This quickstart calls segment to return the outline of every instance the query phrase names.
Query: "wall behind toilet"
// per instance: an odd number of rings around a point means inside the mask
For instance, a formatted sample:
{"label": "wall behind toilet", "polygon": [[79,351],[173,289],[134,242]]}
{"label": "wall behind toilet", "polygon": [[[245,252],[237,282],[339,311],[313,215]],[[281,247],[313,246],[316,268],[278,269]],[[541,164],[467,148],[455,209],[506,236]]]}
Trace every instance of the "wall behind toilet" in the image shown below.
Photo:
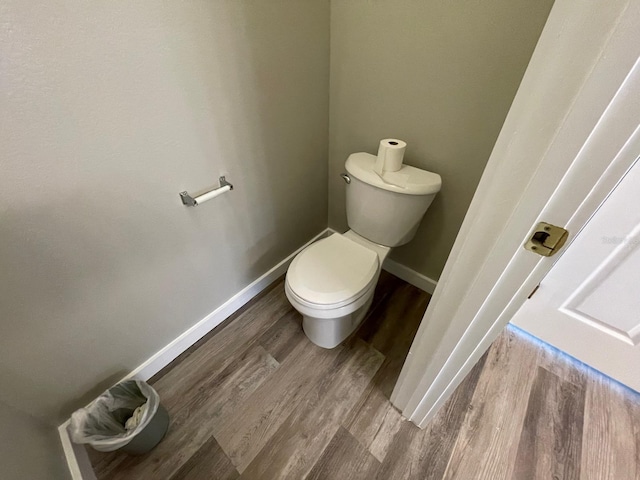
{"label": "wall behind toilet", "polygon": [[437,281],[443,267],[552,5],[552,0],[443,1],[439,0],[331,0],[330,144],[329,163],[329,225],[339,231],[346,230],[344,183],[339,176],[349,153],[363,151],[376,154],[379,139],[395,136],[408,142],[405,163],[439,173],[443,180],[443,187],[428,211],[414,240],[409,244],[392,251],[391,258]]}
{"label": "wall behind toilet", "polygon": [[[56,423],[155,353],[313,237],[326,228],[329,55],[329,1],[274,0],[270,1],[236,0],[158,2],[153,0],[90,2],[4,0],[0,5],[0,238],[0,400]],[[236,189],[196,208],[182,206],[177,192],[213,188],[224,173]]]}

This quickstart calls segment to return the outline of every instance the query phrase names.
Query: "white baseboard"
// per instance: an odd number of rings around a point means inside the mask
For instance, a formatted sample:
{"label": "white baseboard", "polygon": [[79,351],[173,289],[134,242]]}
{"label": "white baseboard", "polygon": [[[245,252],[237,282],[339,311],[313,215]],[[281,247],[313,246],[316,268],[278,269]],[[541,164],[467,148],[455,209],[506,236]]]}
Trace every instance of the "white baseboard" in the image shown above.
{"label": "white baseboard", "polygon": [[437,281],[430,278],[391,259],[387,258],[383,265],[383,269],[399,278],[416,287],[430,294],[434,293]]}
{"label": "white baseboard", "polygon": [[71,440],[68,429],[71,420],[68,420],[58,427],[60,439],[68,467],[72,480],[97,480],[89,458],[84,446],[75,444]]}
{"label": "white baseboard", "polygon": [[[383,269],[410,284],[430,294],[434,293],[437,281],[432,279],[393,260],[387,258],[384,262]],[[330,234],[338,232],[332,228],[328,228],[326,232]]]}
{"label": "white baseboard", "polygon": [[[133,378],[147,380],[157,373],[204,336],[247,303],[286,272],[289,265],[298,253],[312,243],[328,234],[328,228],[317,235],[311,240],[283,260],[231,298],[193,326],[187,330],[124,377],[121,381]],[[68,420],[58,427],[60,438],[71,475],[73,480],[95,480],[95,476],[84,446],[72,444],[67,428],[70,421]]]}
{"label": "white baseboard", "polygon": [[149,379],[208,333],[247,303],[287,271],[289,265],[297,254],[306,247],[327,234],[326,229],[291,254],[260,277],[236,294],[215,310],[209,314],[143,363],[125,377],[121,381],[133,378],[145,380]]}

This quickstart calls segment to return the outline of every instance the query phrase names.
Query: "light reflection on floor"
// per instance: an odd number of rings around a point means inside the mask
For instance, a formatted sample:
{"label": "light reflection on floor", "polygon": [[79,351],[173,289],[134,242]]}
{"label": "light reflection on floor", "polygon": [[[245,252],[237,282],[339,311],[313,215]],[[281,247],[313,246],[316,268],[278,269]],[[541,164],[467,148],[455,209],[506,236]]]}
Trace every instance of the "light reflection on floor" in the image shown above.
{"label": "light reflection on floor", "polygon": [[510,331],[540,348],[550,352],[557,357],[562,357],[577,369],[583,372],[588,376],[601,376],[606,378],[631,395],[637,398],[640,398],[640,393],[599,371],[582,362],[563,351],[545,342],[516,326],[512,324],[508,324],[506,328]]}

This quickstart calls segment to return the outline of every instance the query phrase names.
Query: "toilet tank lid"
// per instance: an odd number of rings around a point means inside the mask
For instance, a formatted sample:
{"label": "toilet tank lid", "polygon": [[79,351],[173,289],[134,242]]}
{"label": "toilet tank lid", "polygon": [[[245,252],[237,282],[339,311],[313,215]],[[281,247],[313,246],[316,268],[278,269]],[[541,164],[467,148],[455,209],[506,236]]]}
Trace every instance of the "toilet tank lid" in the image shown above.
{"label": "toilet tank lid", "polygon": [[378,255],[373,251],[339,234],[335,233],[329,237],[318,241],[308,247],[295,257],[287,272],[287,282],[295,294],[308,302],[325,305],[341,303],[352,298],[362,292],[370,283],[376,275],[378,267]]}
{"label": "toilet tank lid", "polygon": [[374,171],[374,167],[377,157],[371,154],[363,152],[359,152],[350,155],[347,160],[345,166],[348,173],[361,181],[373,186],[386,190],[398,193],[412,195],[425,195],[434,194],[440,191],[442,182],[440,175],[431,172],[407,165],[403,165],[399,171],[395,172],[386,172],[382,177]]}

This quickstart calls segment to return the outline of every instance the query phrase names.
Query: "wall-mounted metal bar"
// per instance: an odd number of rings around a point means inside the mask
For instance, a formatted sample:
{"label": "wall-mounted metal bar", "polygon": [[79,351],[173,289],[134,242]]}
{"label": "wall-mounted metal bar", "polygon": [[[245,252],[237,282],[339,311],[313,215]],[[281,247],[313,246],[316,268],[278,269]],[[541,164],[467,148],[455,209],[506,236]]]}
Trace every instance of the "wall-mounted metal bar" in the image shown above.
{"label": "wall-mounted metal bar", "polygon": [[228,191],[233,190],[233,185],[226,181],[225,176],[221,176],[219,179],[220,186],[219,187],[204,193],[195,197],[190,196],[187,191],[180,192],[180,196],[183,204],[187,206],[196,206],[207,201],[212,199]]}

